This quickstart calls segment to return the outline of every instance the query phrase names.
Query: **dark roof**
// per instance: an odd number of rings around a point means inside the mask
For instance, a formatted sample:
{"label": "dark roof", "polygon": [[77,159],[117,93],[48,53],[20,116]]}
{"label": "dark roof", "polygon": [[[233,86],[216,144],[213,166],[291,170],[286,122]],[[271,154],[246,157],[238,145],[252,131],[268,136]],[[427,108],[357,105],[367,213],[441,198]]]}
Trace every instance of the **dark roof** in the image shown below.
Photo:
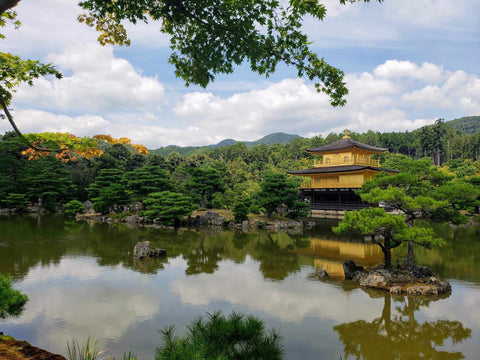
{"label": "dark roof", "polygon": [[339,172],[350,172],[363,170],[367,169],[377,171],[385,171],[391,173],[399,173],[398,170],[387,169],[376,167],[371,166],[351,165],[346,165],[344,166],[337,166],[321,167],[317,167],[301,170],[286,171],[288,174],[295,175],[304,175],[321,174]]}
{"label": "dark roof", "polygon": [[361,143],[350,138],[342,138],[344,139],[319,147],[315,148],[307,149],[307,151],[312,152],[326,152],[342,150],[347,149],[354,147],[365,150],[375,152],[383,152],[388,149],[376,147]]}

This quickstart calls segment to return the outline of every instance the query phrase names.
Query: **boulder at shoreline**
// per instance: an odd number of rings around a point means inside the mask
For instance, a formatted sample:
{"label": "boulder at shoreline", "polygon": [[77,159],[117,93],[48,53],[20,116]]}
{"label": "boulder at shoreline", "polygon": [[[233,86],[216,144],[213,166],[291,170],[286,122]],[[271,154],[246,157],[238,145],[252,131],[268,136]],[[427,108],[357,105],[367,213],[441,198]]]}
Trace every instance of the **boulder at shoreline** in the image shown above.
{"label": "boulder at shoreline", "polygon": [[[434,296],[451,292],[451,285],[446,281],[439,279],[429,268],[422,266],[415,267],[411,272],[403,269],[386,269],[381,265],[372,269],[361,270],[351,259],[344,263],[345,277],[351,279],[363,287],[379,289],[388,291],[393,294],[405,294],[415,296]],[[353,277],[351,270],[354,270]]]}

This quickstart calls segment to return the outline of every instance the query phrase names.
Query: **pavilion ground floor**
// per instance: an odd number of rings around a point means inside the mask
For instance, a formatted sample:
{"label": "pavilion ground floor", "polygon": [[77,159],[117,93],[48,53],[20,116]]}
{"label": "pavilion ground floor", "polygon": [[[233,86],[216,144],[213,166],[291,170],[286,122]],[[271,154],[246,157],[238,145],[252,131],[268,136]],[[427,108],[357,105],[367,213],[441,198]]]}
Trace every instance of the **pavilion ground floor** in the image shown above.
{"label": "pavilion ground floor", "polygon": [[373,205],[363,202],[362,199],[355,192],[359,188],[304,188],[300,190],[300,197],[308,202],[312,210],[337,210],[335,211],[354,210],[361,209],[369,207]]}

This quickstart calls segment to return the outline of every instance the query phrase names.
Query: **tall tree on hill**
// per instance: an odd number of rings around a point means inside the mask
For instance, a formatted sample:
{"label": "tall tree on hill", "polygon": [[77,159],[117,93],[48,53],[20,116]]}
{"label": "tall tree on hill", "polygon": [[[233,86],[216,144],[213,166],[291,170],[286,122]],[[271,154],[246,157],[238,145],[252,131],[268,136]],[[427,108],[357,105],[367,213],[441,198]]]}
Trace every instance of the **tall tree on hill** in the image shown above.
{"label": "tall tree on hill", "polygon": [[217,171],[210,167],[194,167],[189,170],[190,175],[185,185],[185,189],[190,189],[200,195],[201,199],[201,207],[206,208],[206,197],[216,192],[224,192],[224,183],[222,175]]}
{"label": "tall tree on hill", "polygon": [[264,178],[260,183],[261,190],[256,195],[256,202],[258,206],[265,208],[268,218],[281,207],[285,206],[288,214],[289,211],[293,211],[292,216],[297,217],[304,216],[306,211],[310,211],[308,205],[298,200],[298,183],[283,173],[266,173]]}
{"label": "tall tree on hill", "polygon": [[74,198],[76,187],[69,179],[67,170],[64,163],[53,156],[48,156],[27,162],[22,171],[20,182],[25,190],[21,192],[26,194],[32,203],[39,201],[48,210],[55,210],[60,203],[64,203]]}
{"label": "tall tree on hill", "polygon": [[158,166],[145,166],[126,173],[125,173],[122,180],[126,188],[131,191],[135,200],[139,200],[141,201],[147,197],[150,193],[173,190],[174,185],[166,171]]}

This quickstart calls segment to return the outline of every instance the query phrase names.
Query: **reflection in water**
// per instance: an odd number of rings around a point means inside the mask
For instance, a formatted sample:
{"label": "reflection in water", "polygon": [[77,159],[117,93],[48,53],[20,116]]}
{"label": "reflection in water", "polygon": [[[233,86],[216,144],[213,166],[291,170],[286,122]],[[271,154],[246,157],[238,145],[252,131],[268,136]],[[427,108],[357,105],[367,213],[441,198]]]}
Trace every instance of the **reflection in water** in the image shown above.
{"label": "reflection in water", "polygon": [[[461,352],[437,349],[449,342],[456,344],[471,337],[471,329],[464,327],[462,323],[456,321],[438,320],[434,322],[425,322],[420,324],[415,318],[415,313],[423,306],[427,307],[433,299],[421,299],[409,297],[403,297],[399,305],[395,309],[396,313],[392,316],[392,297],[387,293],[383,293],[384,301],[383,310],[380,317],[371,321],[359,320],[338,325],[334,327],[344,345],[345,356],[353,356],[357,359],[373,360],[388,359],[461,359],[465,358]],[[371,294],[375,294],[372,290]]]}
{"label": "reflection in water", "polygon": [[314,258],[313,263],[316,270],[324,268],[331,277],[340,278],[344,278],[343,263],[348,260],[354,260],[357,264],[371,267],[383,262],[383,254],[379,246],[375,244],[369,243],[350,242],[339,240],[332,240],[316,238],[309,238],[311,247],[304,249],[300,249],[295,252]]}
{"label": "reflection in water", "polygon": [[[35,218],[0,218],[0,271],[14,276],[17,287],[31,297],[21,318],[1,322],[1,330],[59,353],[64,353],[66,341],[76,337],[80,342],[88,336],[106,340],[107,348],[114,349],[116,354],[132,350],[143,359],[150,359],[159,340],[157,330],[171,324],[177,325],[180,331],[196,317],[215,310],[248,312],[265,319],[268,327],[277,327],[283,335],[288,359],[337,359],[340,354],[367,358],[376,348],[379,353],[389,347],[409,359],[392,341],[414,342],[412,359],[422,350],[432,358],[444,355],[437,347],[442,345],[447,359],[454,358],[451,354],[473,358],[480,350],[476,341],[480,335],[480,288],[479,247],[474,230],[439,229],[448,237],[447,247],[419,254],[419,263],[434,265],[444,277],[454,278],[452,296],[446,300],[417,302],[394,300],[382,293],[379,298],[371,298],[351,282],[343,281],[343,271],[339,270],[339,278],[327,282],[313,281],[310,276],[315,266],[324,266],[331,275],[337,274],[333,266],[340,266],[348,258],[368,267],[382,261],[378,246],[339,239],[326,226],[311,233],[292,235],[285,233],[248,233],[202,229],[165,230],[152,228],[130,229],[122,224],[77,223],[55,215]],[[168,257],[139,261],[131,257],[135,242],[149,240],[153,247],[166,248]],[[462,282],[454,279],[470,280],[474,282]]]}
{"label": "reflection in water", "polygon": [[[260,270],[265,278],[281,280],[300,269],[299,259],[294,249],[309,246],[309,242],[295,239],[287,234],[245,233],[232,231],[162,230],[151,228],[130,229],[123,224],[107,224],[66,221],[57,216],[47,216],[39,224],[38,219],[30,219],[18,218],[13,218],[9,221],[0,221],[0,233],[5,234],[6,241],[0,243],[0,272],[12,274],[16,279],[21,279],[28,273],[28,269],[37,265],[58,264],[64,255],[89,255],[95,257],[99,265],[104,266],[120,265],[144,273],[153,274],[163,269],[168,260],[180,256],[187,261],[186,275],[194,275],[202,273],[211,274],[218,270],[218,263],[223,260],[230,259],[238,263],[243,263],[248,255],[260,263]],[[166,248],[167,257],[139,261],[133,258],[132,251],[136,242],[149,240],[153,247]]]}

